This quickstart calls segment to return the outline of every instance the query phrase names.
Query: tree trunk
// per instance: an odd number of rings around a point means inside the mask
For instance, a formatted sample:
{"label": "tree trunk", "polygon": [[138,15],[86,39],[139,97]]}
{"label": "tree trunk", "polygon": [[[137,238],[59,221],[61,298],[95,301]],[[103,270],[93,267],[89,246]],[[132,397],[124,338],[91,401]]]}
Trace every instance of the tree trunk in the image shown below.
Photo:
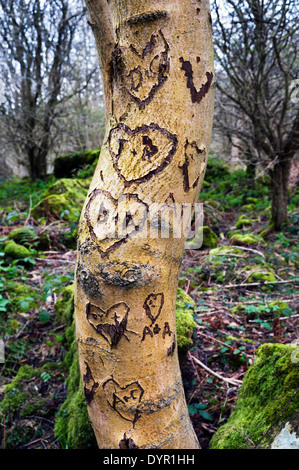
{"label": "tree trunk", "polygon": [[[75,306],[80,368],[89,415],[100,448],[137,448],[198,449],[198,442],[190,421],[184,395],[176,345],[175,305],[179,271],[185,244],[184,236],[178,237],[174,217],[170,216],[169,238],[160,236],[166,222],[165,210],[180,208],[197,200],[205,171],[211,135],[214,97],[214,75],[211,18],[208,0],[195,1],[185,0],[144,1],[136,0],[87,0],[89,20],[94,32],[99,53],[106,104],[106,133],[100,157],[82,213],[79,227]],[[162,205],[159,218],[146,217],[155,204]]]}
{"label": "tree trunk", "polygon": [[291,163],[291,159],[285,159],[276,163],[271,173],[271,177],[273,185],[272,196],[272,221],[275,230],[281,230],[282,226],[287,220],[288,193],[288,186]]}

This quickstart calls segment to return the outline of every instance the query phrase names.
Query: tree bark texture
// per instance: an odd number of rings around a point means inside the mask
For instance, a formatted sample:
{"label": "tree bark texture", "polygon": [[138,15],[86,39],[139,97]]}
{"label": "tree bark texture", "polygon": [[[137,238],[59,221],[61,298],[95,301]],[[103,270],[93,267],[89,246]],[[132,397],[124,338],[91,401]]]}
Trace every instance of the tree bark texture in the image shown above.
{"label": "tree bark texture", "polygon": [[[90,418],[100,448],[135,448],[196,449],[199,445],[188,414],[179,366],[176,339],[175,306],[179,272],[184,249],[184,237],[175,238],[171,217],[169,238],[145,236],[154,226],[159,232],[163,223],[163,211],[159,223],[143,216],[154,203],[166,208],[196,202],[203,181],[211,136],[214,100],[214,80],[212,30],[209,0],[189,0],[87,0],[89,22],[93,29],[98,49],[105,95],[106,117],[106,133],[98,163],[80,221],[76,275],[76,323],[81,373]],[[111,236],[115,222],[119,222],[115,238]]]}

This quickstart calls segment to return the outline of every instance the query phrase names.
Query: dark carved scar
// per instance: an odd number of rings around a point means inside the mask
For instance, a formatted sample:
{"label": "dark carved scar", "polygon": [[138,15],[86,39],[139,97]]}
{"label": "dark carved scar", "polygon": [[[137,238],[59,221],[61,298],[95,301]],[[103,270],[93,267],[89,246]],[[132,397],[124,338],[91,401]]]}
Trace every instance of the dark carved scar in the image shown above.
{"label": "dark carved scar", "polygon": [[211,86],[214,76],[212,72],[206,72],[207,82],[201,86],[200,90],[198,92],[194,84],[193,71],[192,65],[190,61],[185,61],[181,56],[180,61],[182,64],[181,68],[185,73],[186,78],[187,76],[187,86],[190,90],[191,94],[192,103],[200,103],[207,94]]}
{"label": "dark carved scar", "polygon": [[158,11],[152,12],[147,12],[137,15],[133,16],[126,20],[129,25],[135,25],[141,23],[150,22],[155,21],[162,18],[166,18],[168,16],[168,12],[159,10]]}
{"label": "dark carved scar", "polygon": [[91,370],[87,362],[85,362],[86,369],[86,373],[83,376],[84,392],[86,403],[89,405],[93,399],[95,394],[96,389],[99,387],[99,384],[94,381]]}

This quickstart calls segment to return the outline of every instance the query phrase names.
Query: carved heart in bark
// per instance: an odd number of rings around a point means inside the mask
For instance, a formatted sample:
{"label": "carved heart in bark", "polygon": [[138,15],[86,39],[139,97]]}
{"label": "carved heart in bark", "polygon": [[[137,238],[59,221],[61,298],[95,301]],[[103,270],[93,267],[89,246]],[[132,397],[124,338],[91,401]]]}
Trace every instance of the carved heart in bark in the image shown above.
{"label": "carved heart in bark", "polygon": [[143,306],[146,312],[146,314],[151,320],[151,326],[155,323],[159,316],[160,316],[162,308],[164,304],[164,296],[163,292],[158,294],[150,294],[146,299]]}
{"label": "carved heart in bark", "polygon": [[85,210],[85,218],[91,238],[95,244],[102,257],[107,257],[109,254],[142,230],[147,219],[148,205],[140,200],[136,194],[124,194],[117,200],[113,198],[109,192],[99,189],[95,189],[91,194]]}
{"label": "carved heart in bark", "polygon": [[129,341],[130,341],[125,333],[128,332],[127,327],[128,316],[130,309],[123,301],[114,305],[106,311],[92,304],[88,303],[86,307],[86,317],[91,326],[95,329],[97,333],[101,335],[104,339],[108,341],[111,347],[117,346],[123,336]]}
{"label": "carved heart in bark", "polygon": [[110,131],[109,140],[109,147],[113,162],[113,165],[119,177],[124,181],[126,186],[135,183],[140,183],[148,180],[162,171],[169,165],[172,160],[177,148],[177,136],[153,123],[149,125],[144,125],[133,130],[124,124],[120,124],[115,128]]}
{"label": "carved heart in bark", "polygon": [[152,34],[150,39],[147,44],[143,47],[131,45],[124,54],[122,48],[118,48],[123,66],[121,76],[122,83],[126,92],[138,105],[143,110],[153,99],[155,95],[168,79],[169,69],[169,46],[161,30],[156,34]]}
{"label": "carved heart in bark", "polygon": [[138,405],[141,401],[144,391],[138,382],[136,381],[122,387],[112,378],[103,383],[103,390],[104,390],[109,404],[119,415],[123,419],[132,422],[134,426],[140,416],[138,408]]}

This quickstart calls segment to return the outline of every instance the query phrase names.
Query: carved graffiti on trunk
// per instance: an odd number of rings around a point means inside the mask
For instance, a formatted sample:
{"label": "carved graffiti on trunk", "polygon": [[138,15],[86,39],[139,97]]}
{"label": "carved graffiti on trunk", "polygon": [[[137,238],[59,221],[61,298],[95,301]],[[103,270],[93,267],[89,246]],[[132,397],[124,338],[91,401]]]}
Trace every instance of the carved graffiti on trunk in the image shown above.
{"label": "carved graffiti on trunk", "polygon": [[124,124],[120,124],[109,132],[109,147],[113,162],[114,168],[118,175],[125,184],[127,186],[133,183],[141,183],[151,178],[164,170],[170,164],[177,149],[177,136],[158,126],[157,124],[152,123],[149,125],[143,125],[133,130]]}
{"label": "carved graffiti on trunk", "polygon": [[[181,68],[185,73],[187,80],[187,86],[190,90],[191,95],[192,103],[200,103],[207,94],[211,86],[214,76],[212,72],[206,72],[207,81],[204,83],[198,91],[197,90],[194,83],[194,74],[192,65],[190,61],[185,61],[181,56],[180,61],[182,64]],[[198,57],[196,62],[200,62],[200,58]]]}
{"label": "carved graffiti on trunk", "polygon": [[205,149],[201,149],[197,146],[196,142],[189,143],[187,139],[185,146],[185,160],[183,164],[179,168],[182,170],[184,179],[183,180],[184,191],[188,192],[192,189],[196,188],[198,184],[200,176],[205,170]]}
{"label": "carved graffiti on trunk", "polygon": [[[118,69],[117,77],[121,79],[123,88],[133,101],[137,103],[142,110],[151,102],[156,94],[162,87],[168,78],[170,65],[169,56],[169,46],[161,30],[156,33],[151,35],[149,40],[144,47],[132,44],[126,49],[119,46],[117,54],[118,56],[118,61],[121,65]],[[136,66],[136,60],[139,64]],[[135,66],[132,68],[132,63]]]}
{"label": "carved graffiti on trunk", "polygon": [[138,405],[141,401],[144,394],[144,391],[138,381],[133,382],[128,384],[123,387],[118,384],[112,377],[106,381],[103,385],[103,390],[105,391],[108,403],[118,414],[124,420],[132,422],[133,428],[140,417],[140,413],[138,409]]}
{"label": "carved graffiti on trunk", "polygon": [[85,212],[85,218],[90,234],[91,238],[102,257],[108,257],[110,253],[126,242],[132,237],[142,231],[146,221],[148,208],[147,204],[140,200],[138,196],[134,194],[124,194],[117,200],[113,198],[109,192],[97,189],[91,193]]}
{"label": "carved graffiti on trunk", "polygon": [[125,333],[134,333],[127,330],[127,325],[130,308],[123,301],[112,306],[106,311],[92,304],[88,303],[86,307],[86,316],[87,320],[94,330],[99,334],[113,347],[117,346],[123,337],[129,342],[131,342]]}
{"label": "carved graffiti on trunk", "polygon": [[86,371],[83,377],[84,392],[86,403],[89,405],[93,399],[95,394],[95,392],[99,386],[99,384],[95,382],[94,378],[93,378],[91,370],[87,362],[85,360]]}
{"label": "carved graffiti on trunk", "polygon": [[164,296],[163,292],[158,294],[150,294],[146,299],[143,306],[146,312],[146,315],[150,318],[151,322],[151,326],[154,324],[160,315],[164,304]]}

